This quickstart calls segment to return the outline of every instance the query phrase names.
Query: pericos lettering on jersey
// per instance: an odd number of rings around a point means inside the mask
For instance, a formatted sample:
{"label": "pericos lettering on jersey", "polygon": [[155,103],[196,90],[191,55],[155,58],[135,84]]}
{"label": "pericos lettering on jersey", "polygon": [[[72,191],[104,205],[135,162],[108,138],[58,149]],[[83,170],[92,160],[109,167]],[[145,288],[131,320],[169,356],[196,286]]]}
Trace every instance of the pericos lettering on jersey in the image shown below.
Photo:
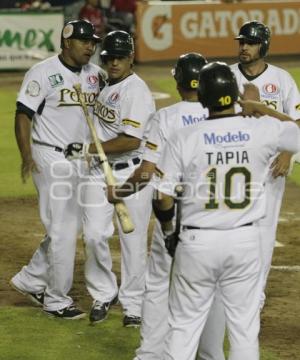
{"label": "pericos lettering on jersey", "polygon": [[[77,94],[75,90],[65,89],[61,89],[60,92],[60,97],[58,106],[60,107],[65,106],[75,106],[80,105],[79,99]],[[88,92],[81,92],[84,97],[84,99],[85,103],[89,106],[93,106],[95,104],[95,100],[98,95],[98,93]]]}
{"label": "pericos lettering on jersey", "polygon": [[206,116],[204,115],[197,117],[198,116],[188,115],[182,115],[182,122],[184,126],[192,125],[197,124],[197,123],[206,119]]}
{"label": "pericos lettering on jersey", "polygon": [[219,134],[211,133],[210,134],[204,133],[204,141],[206,145],[232,145],[232,143],[242,143],[246,142],[250,140],[250,134],[240,131],[236,132],[238,133],[234,133],[228,132],[224,135]]}
{"label": "pericos lettering on jersey", "polygon": [[106,122],[112,123],[116,121],[116,117],[115,110],[106,106],[105,105],[98,101],[96,101],[94,107],[94,114],[100,119]]}

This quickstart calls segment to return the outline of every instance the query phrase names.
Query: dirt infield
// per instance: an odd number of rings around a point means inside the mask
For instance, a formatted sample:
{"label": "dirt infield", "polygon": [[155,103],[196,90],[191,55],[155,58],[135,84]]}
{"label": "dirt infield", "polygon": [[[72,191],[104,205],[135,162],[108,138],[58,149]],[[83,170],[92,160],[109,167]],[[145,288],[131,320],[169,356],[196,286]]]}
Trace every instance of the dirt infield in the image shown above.
{"label": "dirt infield", "polygon": [[[263,311],[262,319],[261,342],[276,354],[280,360],[295,360],[300,359],[300,262],[300,187],[288,181],[281,213],[277,239],[283,246],[274,248],[273,268],[270,274],[267,291],[267,303]],[[8,284],[9,279],[24,265],[28,262],[43,236],[44,231],[39,219],[37,204],[37,199],[0,199],[0,272],[1,276],[0,287],[0,306],[30,306],[29,302],[21,295],[12,290]],[[84,253],[82,241],[79,239],[76,259],[76,263],[72,295],[82,308],[88,311],[92,301],[87,292],[84,284],[83,273]],[[136,71],[151,85],[152,79],[170,70],[160,66],[139,66]],[[17,90],[23,77],[23,72],[1,74],[1,86],[7,86]],[[111,242],[115,270],[120,279],[120,270],[119,257],[120,251],[117,236],[115,236]],[[158,107],[164,106],[172,102],[172,99],[158,101]]]}

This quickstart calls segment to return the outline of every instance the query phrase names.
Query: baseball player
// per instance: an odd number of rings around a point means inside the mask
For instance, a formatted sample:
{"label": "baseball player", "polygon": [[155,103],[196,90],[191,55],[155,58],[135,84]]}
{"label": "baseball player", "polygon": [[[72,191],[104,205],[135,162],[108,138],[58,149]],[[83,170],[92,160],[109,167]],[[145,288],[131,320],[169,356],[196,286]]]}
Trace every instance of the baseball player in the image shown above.
{"label": "baseball player", "polygon": [[71,163],[65,159],[63,149],[71,142],[89,141],[89,132],[80,107],[73,85],[81,82],[87,105],[92,109],[99,92],[99,67],[88,63],[100,38],[95,35],[94,27],[90,22],[83,20],[69,21],[62,30],[61,43],[62,50],[60,54],[47,59],[33,66],[26,74],[17,99],[17,105],[15,125],[16,137],[22,160],[21,176],[24,182],[31,173],[39,196],[40,217],[47,234],[34,254],[28,265],[23,267],[11,280],[11,285],[20,292],[28,296],[39,305],[43,306],[45,312],[50,315],[66,319],[78,319],[86,315],[74,305],[72,299],[68,294],[72,285],[77,233],[81,226],[81,219],[77,197],[77,185],[86,170],[83,161],[75,161]]}
{"label": "baseball player", "polygon": [[[151,129],[148,136],[141,165],[126,182],[126,186],[119,188],[111,188],[108,197],[109,201],[114,201],[113,196],[117,198],[129,195],[128,188],[133,192],[139,190],[148,183],[155,170],[156,165],[161,156],[165,143],[174,133],[187,127],[192,127],[196,129],[198,124],[207,118],[209,112],[200,105],[197,95],[198,78],[201,68],[208,62],[202,55],[195,53],[189,53],[180,56],[172,73],[176,81],[177,88],[182,100],[175,104],[157,111],[150,124]],[[170,269],[172,260],[165,248],[164,237],[160,225],[156,220],[153,234],[150,254],[148,260],[146,278],[146,288],[142,310],[141,344],[136,353],[136,360],[149,360],[161,358],[163,351],[164,341],[168,327],[167,321]],[[218,324],[224,312],[221,302],[216,300],[200,342],[199,360],[224,360],[223,347],[224,327],[219,328]],[[220,329],[221,333],[215,334]],[[214,328],[214,334],[210,330]]]}
{"label": "baseball player", "polygon": [[[92,168],[89,182],[83,192],[85,205],[83,226],[87,257],[85,272],[88,290],[94,300],[90,316],[91,323],[97,323],[103,321],[107,316],[110,305],[115,301],[117,294],[124,311],[123,325],[127,327],[139,326],[141,319],[141,305],[144,292],[147,250],[147,233],[151,212],[152,186],[145,187],[137,196],[133,196],[126,199],[126,204],[132,217],[135,227],[134,233],[124,234],[118,225],[121,244],[121,282],[119,294],[115,276],[112,270],[112,262],[108,244],[108,240],[113,234],[113,207],[107,200],[105,190],[105,181],[98,164]],[[134,51],[133,38],[125,31],[112,31],[105,36],[102,46],[101,58],[107,69],[108,83],[102,90],[94,106],[94,117],[98,135],[102,142],[104,151],[107,154],[117,180],[121,183],[125,181],[140,163],[141,158],[146,125],[149,119],[156,109],[150,90],[145,83],[132,69],[134,57]],[[96,150],[93,144],[89,148],[82,144],[70,144],[67,150],[66,157],[73,158],[81,155],[86,151],[94,154]],[[96,205],[99,211],[94,211]]]}
{"label": "baseball player", "polygon": [[[237,82],[240,89],[247,83],[253,83],[259,90],[261,101],[271,108],[287,114],[294,119],[300,119],[300,95],[296,84],[288,72],[280,68],[265,62],[270,43],[270,31],[268,27],[261,23],[256,21],[252,21],[244,24],[240,29],[239,34],[235,39],[239,41],[239,63],[232,65],[232,69],[236,76]],[[265,285],[271,265],[272,255],[276,237],[276,232],[285,183],[285,178],[289,169],[292,154],[284,152],[275,156],[270,163],[270,170],[267,178],[266,187],[268,202],[268,208],[266,217],[260,221],[262,236],[262,246],[264,263]],[[262,302],[262,307],[265,297],[263,293]]]}
{"label": "baseball player", "polygon": [[298,152],[300,147],[300,131],[293,121],[283,123],[267,115],[259,120],[253,117],[245,118],[235,114],[234,104],[238,96],[238,89],[234,74],[226,63],[210,63],[201,69],[199,79],[199,99],[203,106],[209,108],[209,117],[195,129],[188,128],[176,133],[168,142],[161,160],[158,164],[159,179],[156,186],[160,192],[154,203],[155,213],[161,224],[163,230],[170,227],[174,211],[174,190],[177,184],[182,184],[184,191],[181,203],[181,219],[182,229],[174,260],[169,299],[169,327],[163,360],[189,360],[195,358],[199,339],[218,286],[223,301],[230,343],[229,360],[259,360],[258,336],[260,324],[261,267],[260,246],[260,232],[257,223],[266,213],[266,197],[264,185],[268,171],[270,158],[279,151]]}

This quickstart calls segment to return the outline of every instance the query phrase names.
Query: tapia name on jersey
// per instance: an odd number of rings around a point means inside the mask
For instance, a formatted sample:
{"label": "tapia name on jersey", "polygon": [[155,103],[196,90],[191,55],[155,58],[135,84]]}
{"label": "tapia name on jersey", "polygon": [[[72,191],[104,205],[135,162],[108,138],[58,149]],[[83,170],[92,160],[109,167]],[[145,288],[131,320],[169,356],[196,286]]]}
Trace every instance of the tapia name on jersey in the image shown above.
{"label": "tapia name on jersey", "polygon": [[208,165],[215,165],[242,164],[249,163],[249,156],[247,150],[242,150],[244,151],[230,151],[220,152],[222,151],[214,152],[206,152],[207,162]]}

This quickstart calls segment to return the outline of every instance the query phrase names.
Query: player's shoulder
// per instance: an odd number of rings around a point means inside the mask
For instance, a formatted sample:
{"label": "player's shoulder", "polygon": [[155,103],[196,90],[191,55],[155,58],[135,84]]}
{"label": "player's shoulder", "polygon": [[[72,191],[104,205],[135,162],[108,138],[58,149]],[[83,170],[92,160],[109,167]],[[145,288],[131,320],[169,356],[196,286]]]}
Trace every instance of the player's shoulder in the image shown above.
{"label": "player's shoulder", "polygon": [[236,63],[230,64],[229,67],[233,70],[238,70],[239,68],[239,64],[237,61]]}
{"label": "player's shoulder", "polygon": [[124,84],[126,84],[126,86],[134,86],[140,89],[145,89],[149,90],[148,86],[144,80],[138,75],[134,72],[124,80]]}
{"label": "player's shoulder", "polygon": [[35,64],[27,71],[30,72],[37,72],[42,71],[43,73],[48,71],[48,69],[53,69],[59,61],[58,59],[58,55],[54,55]]}
{"label": "player's shoulder", "polygon": [[99,66],[93,63],[89,63],[83,66],[84,71],[89,72],[96,72],[102,74],[106,74],[106,71],[104,70]]}
{"label": "player's shoulder", "polygon": [[268,62],[268,72],[274,74],[275,74],[280,77],[285,78],[292,79],[292,78],[289,72],[286,70],[276,65],[270,64]]}
{"label": "player's shoulder", "polygon": [[229,64],[230,69],[235,73],[240,72],[239,67],[239,63],[235,63],[230,65]]}

